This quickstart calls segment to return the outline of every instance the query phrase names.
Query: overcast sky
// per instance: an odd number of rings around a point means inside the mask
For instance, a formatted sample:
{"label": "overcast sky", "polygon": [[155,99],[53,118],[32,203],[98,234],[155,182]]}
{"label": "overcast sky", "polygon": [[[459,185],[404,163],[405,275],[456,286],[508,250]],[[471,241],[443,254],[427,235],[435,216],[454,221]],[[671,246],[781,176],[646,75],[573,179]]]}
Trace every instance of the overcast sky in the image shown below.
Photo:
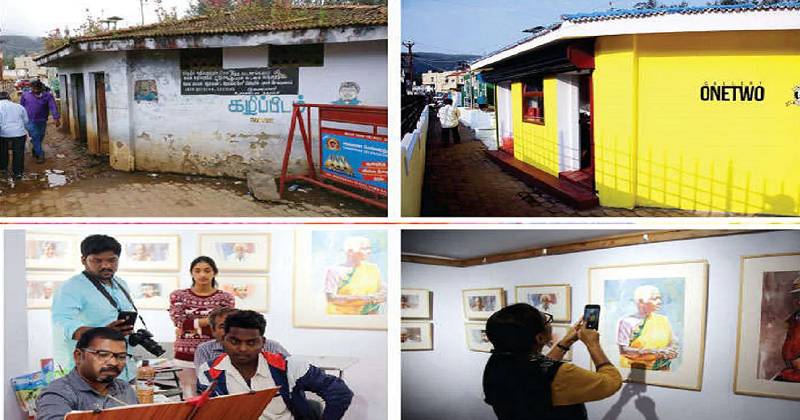
{"label": "overcast sky", "polygon": [[[402,40],[412,39],[415,43],[414,51],[423,52],[457,53],[483,55],[520,39],[527,35],[522,30],[538,26],[548,26],[559,21],[562,14],[600,11],[609,9],[609,0],[410,0],[402,0]],[[642,0],[612,0],[613,8],[628,8]],[[686,0],[691,5],[704,5],[710,0]],[[666,0],[662,3],[671,4],[680,3],[681,0]]]}
{"label": "overcast sky", "polygon": [[[85,19],[85,9],[89,8],[93,17],[102,17],[119,16],[126,20],[118,22],[118,27],[137,25],[141,24],[140,0],[0,0],[0,35],[16,35],[43,36],[52,29],[68,27],[72,29],[79,27]],[[184,15],[190,4],[191,0],[163,0],[164,7],[168,9],[176,5],[180,16]],[[156,23],[155,6],[152,0],[148,0],[144,2],[145,23]]]}

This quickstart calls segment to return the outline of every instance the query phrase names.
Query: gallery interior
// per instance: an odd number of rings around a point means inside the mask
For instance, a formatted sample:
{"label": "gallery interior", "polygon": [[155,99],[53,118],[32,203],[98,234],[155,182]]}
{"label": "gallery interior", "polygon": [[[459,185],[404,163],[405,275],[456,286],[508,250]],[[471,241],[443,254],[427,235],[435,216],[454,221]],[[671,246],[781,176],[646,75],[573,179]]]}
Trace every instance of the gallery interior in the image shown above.
{"label": "gallery interior", "polygon": [[[343,263],[343,246],[350,237],[367,238],[372,248],[368,261],[378,268],[384,288],[387,280],[387,232],[382,229],[343,229],[212,224],[156,225],[117,224],[99,225],[30,226],[25,229],[9,229],[4,232],[0,252],[4,252],[4,301],[5,377],[9,379],[36,372],[40,367],[40,359],[54,358],[54,340],[57,336],[51,317],[53,297],[63,283],[83,270],[79,245],[85,237],[95,234],[111,235],[123,245],[116,277],[125,280],[146,327],[167,353],[157,359],[139,346],[130,347],[134,356],[169,365],[177,328],[169,314],[171,291],[191,287],[190,263],[198,256],[207,255],[214,259],[219,270],[215,277],[219,289],[234,294],[236,309],[250,309],[263,314],[267,322],[265,337],[279,342],[294,357],[301,357],[343,379],[354,393],[347,418],[384,418],[388,409],[387,390],[387,342],[385,300],[371,315],[328,316],[324,287],[328,269]],[[18,405],[13,387],[5,386],[5,419],[28,419]],[[140,321],[135,328],[144,328]]]}
{"label": "gallery interior", "polygon": [[[492,347],[484,331],[487,317],[504,306],[524,301],[553,316],[553,336],[563,335],[567,328],[582,318],[586,304],[600,304],[599,334],[601,347],[623,377],[622,389],[606,399],[586,403],[588,418],[608,420],[635,419],[681,420],[687,418],[724,418],[740,420],[759,418],[794,420],[800,411],[800,388],[798,360],[784,360],[788,331],[796,327],[800,318],[800,231],[667,230],[407,230],[402,231],[401,323],[402,419],[415,420],[454,418],[469,420],[495,418],[492,408],[484,402],[482,378]],[[642,300],[640,290],[656,290],[661,302],[654,312],[673,333],[663,345],[672,346],[676,353],[665,368],[633,363],[622,354],[622,327]],[[578,341],[565,358],[581,368],[594,370],[587,349]]]}

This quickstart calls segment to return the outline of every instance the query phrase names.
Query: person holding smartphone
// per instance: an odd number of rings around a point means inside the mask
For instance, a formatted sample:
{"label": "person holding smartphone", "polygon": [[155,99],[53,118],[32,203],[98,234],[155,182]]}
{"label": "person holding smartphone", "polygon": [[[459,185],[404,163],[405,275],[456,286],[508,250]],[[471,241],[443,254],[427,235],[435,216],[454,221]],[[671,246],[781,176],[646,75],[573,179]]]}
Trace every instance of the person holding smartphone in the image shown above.
{"label": "person holding smartphone", "polygon": [[[118,269],[121,245],[115,238],[105,235],[90,235],[81,242],[80,249],[84,271],[67,280],[54,294],[51,314],[52,318],[54,339],[54,361],[68,372],[75,366],[73,354],[76,344],[85,332],[96,327],[107,327],[127,336],[133,332],[133,324],[130,320],[120,319],[119,313],[136,313],[126,282],[115,275]],[[120,373],[119,378],[125,381],[131,381],[136,376],[136,361],[129,359]],[[134,323],[137,318],[133,316]]]}
{"label": "person holding smartphone", "polygon": [[[599,334],[596,330],[585,328],[583,319],[574,325],[562,340],[555,345],[547,356],[541,353],[543,347],[552,342],[552,316],[524,303],[518,303],[504,308],[493,314],[487,322],[486,333],[494,348],[484,371],[483,386],[486,403],[491,405],[499,420],[546,419],[588,419],[584,402],[600,400],[612,396],[620,389],[622,382],[621,374],[605,355],[600,345]],[[579,339],[587,348],[596,368],[595,373],[560,360]]]}

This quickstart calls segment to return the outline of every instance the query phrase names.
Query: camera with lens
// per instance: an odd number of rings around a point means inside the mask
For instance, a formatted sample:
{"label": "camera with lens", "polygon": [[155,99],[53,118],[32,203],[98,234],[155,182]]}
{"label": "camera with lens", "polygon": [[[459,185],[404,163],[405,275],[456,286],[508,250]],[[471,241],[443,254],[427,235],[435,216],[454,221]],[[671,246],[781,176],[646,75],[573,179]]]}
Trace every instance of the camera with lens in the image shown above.
{"label": "camera with lens", "polygon": [[153,334],[144,329],[140,329],[128,336],[128,341],[131,346],[141,345],[146,350],[157,357],[163,355],[165,351],[157,342],[153,340]]}

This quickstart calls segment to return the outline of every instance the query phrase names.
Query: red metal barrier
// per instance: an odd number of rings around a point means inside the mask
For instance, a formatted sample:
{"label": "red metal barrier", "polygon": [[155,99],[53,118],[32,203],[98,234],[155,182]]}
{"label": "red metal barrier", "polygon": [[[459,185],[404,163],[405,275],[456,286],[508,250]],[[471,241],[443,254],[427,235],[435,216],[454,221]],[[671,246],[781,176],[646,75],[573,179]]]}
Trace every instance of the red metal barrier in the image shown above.
{"label": "red metal barrier", "polygon": [[[379,107],[321,104],[294,104],[292,112],[289,132],[281,172],[279,194],[283,197],[286,181],[300,180],[347,196],[380,208],[386,209],[388,162],[386,151],[388,138],[386,132],[388,118],[386,107]],[[288,175],[288,167],[296,128],[300,131],[308,166],[307,175]],[[317,130],[320,147],[319,164],[315,163],[312,150],[311,122],[313,109],[318,109]],[[346,185],[364,191],[360,194],[346,190],[326,182],[325,180]],[[354,167],[350,161],[357,161],[358,165]],[[379,132],[382,126],[384,133]]]}

